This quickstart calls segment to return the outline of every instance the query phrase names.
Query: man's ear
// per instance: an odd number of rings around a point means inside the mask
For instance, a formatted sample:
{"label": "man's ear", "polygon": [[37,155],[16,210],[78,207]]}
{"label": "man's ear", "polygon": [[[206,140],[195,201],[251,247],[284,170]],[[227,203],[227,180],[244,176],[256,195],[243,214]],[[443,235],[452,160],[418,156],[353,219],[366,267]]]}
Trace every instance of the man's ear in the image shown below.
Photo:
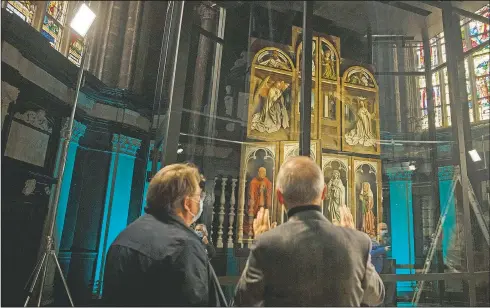
{"label": "man's ear", "polygon": [[284,197],[282,193],[279,189],[276,189],[276,193],[278,200],[281,205],[284,205]]}
{"label": "man's ear", "polygon": [[321,199],[322,201],[325,200],[327,192],[327,190],[328,190],[326,185],[324,185],[324,190],[323,188]]}

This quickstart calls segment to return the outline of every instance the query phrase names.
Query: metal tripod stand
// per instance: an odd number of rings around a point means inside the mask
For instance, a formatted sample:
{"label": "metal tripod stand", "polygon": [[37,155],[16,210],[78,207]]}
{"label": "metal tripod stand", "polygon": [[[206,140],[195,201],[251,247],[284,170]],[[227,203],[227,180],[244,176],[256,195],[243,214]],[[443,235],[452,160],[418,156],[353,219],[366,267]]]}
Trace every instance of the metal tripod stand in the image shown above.
{"label": "metal tripod stand", "polygon": [[[65,169],[69,144],[70,143],[73,131],[74,119],[77,106],[78,98],[83,77],[86,52],[83,52],[77,79],[75,96],[70,118],[69,117],[67,135],[64,141],[60,164],[60,168],[57,177],[55,194],[48,213],[47,221],[49,226],[48,234],[45,236],[46,240],[44,251],[29,278],[27,283],[28,285],[31,280],[34,275],[34,277],[29,288],[28,295],[24,305],[25,308],[30,300],[40,274],[41,270],[43,270],[37,306],[39,307],[41,303],[42,295],[46,276],[49,264],[50,257],[54,259],[58,270],[64,285],[65,290],[69,299],[71,306],[74,307],[73,301],[66,281],[56,255],[55,244],[53,238],[54,231],[58,206],[61,190],[62,181]],[[84,50],[89,51],[89,41],[88,38]]]}
{"label": "metal tripod stand", "polygon": [[29,289],[27,298],[23,306],[26,307],[30,300],[41,271],[44,267],[40,288],[37,306],[39,307],[41,303],[43,290],[49,262],[49,258],[52,257],[55,262],[63,283],[66,292],[70,302],[71,306],[74,307],[73,301],[66,280],[64,276],[55,251],[54,246],[54,242],[51,236],[47,236],[47,247],[36,265],[35,270],[31,274],[28,281],[29,282],[34,274],[34,278]]}

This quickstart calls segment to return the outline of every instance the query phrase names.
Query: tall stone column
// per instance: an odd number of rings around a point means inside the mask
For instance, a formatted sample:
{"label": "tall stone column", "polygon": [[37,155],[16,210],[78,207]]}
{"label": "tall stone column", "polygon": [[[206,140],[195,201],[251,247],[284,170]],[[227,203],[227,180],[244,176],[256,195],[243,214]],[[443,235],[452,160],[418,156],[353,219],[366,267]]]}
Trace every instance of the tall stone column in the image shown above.
{"label": "tall stone column", "polygon": [[142,9],[142,1],[130,1],[129,6],[125,32],[119,73],[118,87],[122,89],[130,89],[133,80],[134,64],[136,58],[137,40],[138,25],[140,24],[140,16]]}
{"label": "tall stone column", "polygon": [[[209,87],[211,85],[205,83],[207,78],[205,78],[208,66],[211,60],[211,54],[213,42],[204,35],[200,35],[197,56],[195,65],[191,104],[191,110],[194,112],[200,112],[203,104],[206,100],[203,96],[205,87]],[[201,27],[205,30],[214,33],[216,25],[215,19],[216,17],[216,12],[208,6],[201,4],[198,11],[201,21]],[[190,113],[189,132],[192,135],[199,135],[200,114]],[[196,142],[196,138],[191,137],[191,145],[190,150],[191,156],[191,160],[193,160],[194,156]]]}
{"label": "tall stone column", "polygon": [[[400,168],[387,168],[387,174],[389,178],[391,225],[392,258],[396,260],[397,265],[403,265],[409,268],[404,268],[396,269],[396,274],[415,274],[415,269],[413,268],[415,261],[414,234],[414,227],[412,201],[412,176],[413,172],[408,170],[403,170]],[[397,283],[397,293],[400,295],[412,292],[415,281],[401,281]]]}
{"label": "tall stone column", "polygon": [[[55,227],[53,236],[56,252],[59,253],[60,243],[63,231],[68,203],[74,167],[80,138],[83,137],[86,131],[86,125],[85,125],[75,120],[73,127],[73,131],[71,139],[68,146],[67,157],[64,174],[61,184],[61,188],[55,222]],[[54,280],[56,270],[54,262],[51,259],[48,265],[48,269],[45,281],[45,287],[43,291],[43,305],[47,305],[53,300]],[[60,141],[56,158],[56,163],[53,174],[54,178],[58,176],[61,160],[62,149],[68,133],[68,123],[69,119],[65,117],[61,134]],[[49,204],[51,205],[54,201],[54,196],[56,187],[55,186],[51,189]],[[49,221],[46,221],[44,227],[43,234],[46,234],[50,228]],[[41,248],[45,246],[44,238],[42,238]],[[62,273],[66,276],[68,273]]]}
{"label": "tall stone column", "polygon": [[[58,253],[64,225],[70,190],[76,156],[80,138],[83,137],[86,131],[86,125],[85,125],[75,120],[73,127],[73,133],[68,147],[67,158],[63,178],[61,184],[61,190],[58,205],[54,237],[55,246]],[[57,176],[60,168],[61,153],[63,149],[63,145],[66,139],[68,132],[68,123],[69,119],[65,117],[61,135],[60,142],[57,154],[56,163],[54,171],[54,176]],[[52,191],[50,197],[50,205],[54,196],[54,191]]]}
{"label": "tall stone column", "polygon": [[117,236],[127,225],[129,209],[135,157],[137,151],[141,145],[141,140],[134,138],[118,134],[113,134],[112,145],[112,155],[108,177],[106,193],[106,199],[104,207],[98,251],[94,281],[94,291],[100,294],[102,291],[101,284],[103,277],[103,271],[107,252],[109,247]]}
{"label": "tall stone column", "polygon": [[[146,177],[145,181],[144,192],[143,198],[141,211],[141,215],[145,214],[144,213],[144,209],[146,206],[146,197],[150,181]],[[146,167],[147,174],[152,171],[152,161],[153,160],[149,159],[147,163],[147,169]],[[154,147],[154,141],[153,139],[150,143],[149,152],[150,157],[150,159],[152,154]],[[157,171],[161,169],[161,163],[160,158],[157,162]]]}

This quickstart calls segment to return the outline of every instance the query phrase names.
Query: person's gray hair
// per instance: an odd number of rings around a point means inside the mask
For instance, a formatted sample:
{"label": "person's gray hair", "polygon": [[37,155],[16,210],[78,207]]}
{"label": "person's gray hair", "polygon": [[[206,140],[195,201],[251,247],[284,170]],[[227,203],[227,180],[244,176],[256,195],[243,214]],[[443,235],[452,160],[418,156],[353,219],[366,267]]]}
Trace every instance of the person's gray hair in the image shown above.
{"label": "person's gray hair", "polygon": [[321,196],[325,186],[324,178],[320,168],[310,157],[302,156],[295,156],[287,159],[280,168],[277,178],[277,187],[284,197],[284,201],[285,205],[291,207],[291,206],[311,204],[315,200]]}

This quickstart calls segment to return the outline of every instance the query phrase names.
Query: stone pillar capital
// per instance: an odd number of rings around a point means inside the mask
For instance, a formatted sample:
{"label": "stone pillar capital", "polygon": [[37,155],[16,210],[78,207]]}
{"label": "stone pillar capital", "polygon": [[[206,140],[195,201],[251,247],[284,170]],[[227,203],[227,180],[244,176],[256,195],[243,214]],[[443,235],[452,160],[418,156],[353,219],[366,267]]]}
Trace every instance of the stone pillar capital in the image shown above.
{"label": "stone pillar capital", "polygon": [[413,171],[411,170],[405,170],[407,169],[392,167],[394,168],[388,168],[386,169],[386,173],[390,181],[411,181],[413,173]]}
{"label": "stone pillar capital", "polygon": [[123,135],[117,134],[113,134],[112,143],[112,148],[113,152],[117,151],[119,144],[119,152],[126,155],[135,156],[137,152],[141,145],[141,140]]}
{"label": "stone pillar capital", "polygon": [[439,180],[441,181],[445,181],[452,180],[454,176],[456,168],[454,167],[456,166],[448,165],[450,166],[446,166],[440,167],[438,168],[438,172]]}
{"label": "stone pillar capital", "polygon": [[19,89],[7,83],[2,81],[1,86],[1,99],[2,105],[5,104],[9,104],[16,101],[20,92]]}
{"label": "stone pillar capital", "polygon": [[[73,142],[78,144],[81,137],[83,137],[86,131],[87,126],[75,120],[73,124],[73,130],[70,142]],[[61,138],[67,138],[69,126],[69,118],[64,118],[63,120],[63,124],[61,132]]]}
{"label": "stone pillar capital", "polygon": [[210,19],[214,19],[216,15],[216,11],[209,7],[209,4],[207,5],[203,3],[202,2],[198,9],[198,13],[201,19],[201,21],[209,20]]}

